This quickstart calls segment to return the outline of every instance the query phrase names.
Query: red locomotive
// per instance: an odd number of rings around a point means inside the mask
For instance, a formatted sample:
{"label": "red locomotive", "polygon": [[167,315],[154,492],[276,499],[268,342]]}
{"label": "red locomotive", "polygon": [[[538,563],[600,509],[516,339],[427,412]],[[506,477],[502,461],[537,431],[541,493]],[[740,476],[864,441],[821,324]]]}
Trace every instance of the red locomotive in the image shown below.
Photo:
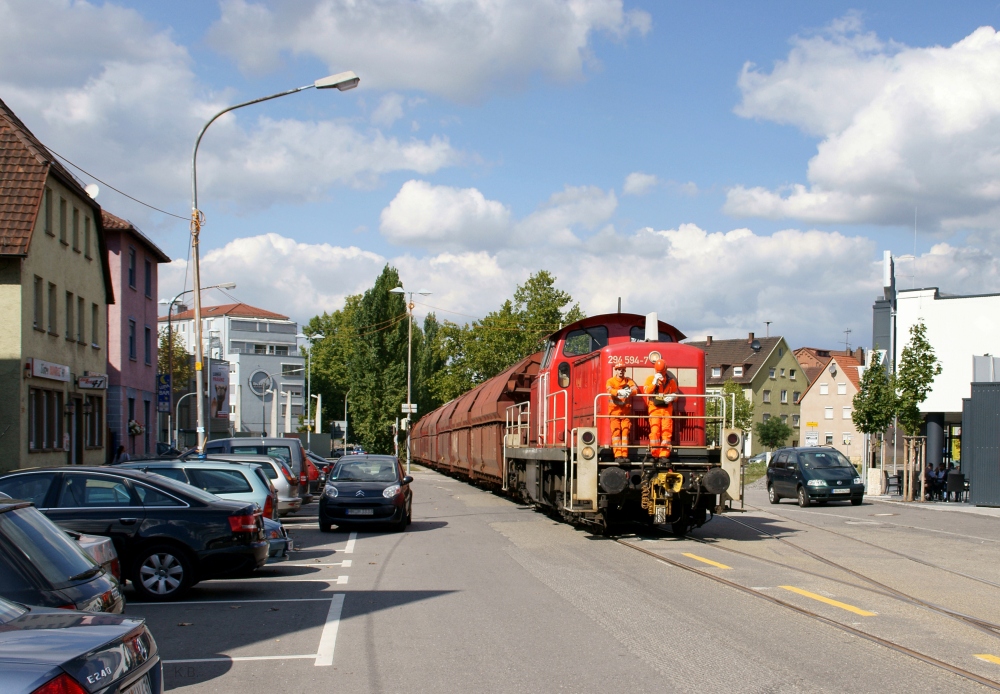
{"label": "red locomotive", "polygon": [[[622,521],[640,520],[657,524],[669,524],[677,534],[701,525],[713,514],[726,511],[734,500],[742,500],[741,433],[725,425],[733,406],[718,395],[706,394],[704,351],[681,343],[684,334],[655,317],[618,313],[590,317],[564,327],[546,340],[545,348],[418,420],[411,433],[411,456],[421,464],[495,486],[527,502],[559,513],[568,521],[607,527]],[[631,394],[630,434],[626,442],[612,441],[611,395],[606,386],[614,368],[623,364],[626,376],[640,386],[654,374],[654,365],[661,360],[677,386],[672,402],[673,436],[661,444],[669,453],[651,457],[658,444],[651,446],[647,401],[654,396],[643,393]],[[707,442],[708,431],[722,443]]]}

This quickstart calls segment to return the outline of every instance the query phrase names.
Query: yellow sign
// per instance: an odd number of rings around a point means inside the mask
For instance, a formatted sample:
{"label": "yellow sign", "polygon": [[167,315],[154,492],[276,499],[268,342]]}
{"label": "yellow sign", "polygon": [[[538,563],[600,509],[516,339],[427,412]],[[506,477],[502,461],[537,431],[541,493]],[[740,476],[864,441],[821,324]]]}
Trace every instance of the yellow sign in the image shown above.
{"label": "yellow sign", "polygon": [[806,426],[809,427],[815,428],[818,427],[818,422],[806,422]]}

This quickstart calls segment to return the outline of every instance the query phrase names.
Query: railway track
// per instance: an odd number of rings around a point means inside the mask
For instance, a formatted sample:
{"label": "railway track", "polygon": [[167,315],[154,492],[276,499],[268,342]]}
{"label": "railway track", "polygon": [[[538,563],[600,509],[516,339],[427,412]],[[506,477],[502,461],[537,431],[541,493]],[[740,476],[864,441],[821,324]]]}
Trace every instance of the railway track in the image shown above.
{"label": "railway track", "polygon": [[[786,608],[809,618],[920,661],[982,685],[995,691],[1000,691],[1000,683],[963,668],[948,663],[890,640],[869,633],[781,599],[678,561],[646,549],[619,537],[616,542],[624,546],[647,555],[660,562],[682,569],[733,589],[760,599]],[[999,634],[995,631],[991,631],[994,636]],[[784,567],[799,570],[794,567]],[[899,592],[889,589],[894,593]]]}

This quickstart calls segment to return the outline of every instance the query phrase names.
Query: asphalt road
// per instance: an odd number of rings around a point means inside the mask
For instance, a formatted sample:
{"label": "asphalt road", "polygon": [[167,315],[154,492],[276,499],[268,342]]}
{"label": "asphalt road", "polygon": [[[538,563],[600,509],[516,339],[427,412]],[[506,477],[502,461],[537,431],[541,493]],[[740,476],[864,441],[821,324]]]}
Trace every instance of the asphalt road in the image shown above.
{"label": "asphalt road", "polygon": [[[406,532],[319,533],[312,505],[286,522],[299,547],[291,561],[267,567],[252,579],[202,582],[182,604],[152,605],[130,602],[127,613],[146,617],[164,658],[167,689],[182,692],[452,692],[645,691],[668,692],[801,692],[988,691],[983,686],[777,605],[653,558],[607,538],[597,537],[454,479],[417,468],[414,472],[413,523]],[[737,518],[879,579],[1000,623],[1000,589],[858,543],[854,536],[971,576],[995,577],[1000,566],[1000,520],[874,504],[800,509],[788,503],[769,508],[762,494],[748,500],[759,509]],[[1000,682],[1000,666],[975,656],[1000,653],[1000,638],[894,598],[743,525],[718,517],[694,534],[709,544],[648,534],[628,540],[651,551],[813,611],[831,620],[889,638]]]}

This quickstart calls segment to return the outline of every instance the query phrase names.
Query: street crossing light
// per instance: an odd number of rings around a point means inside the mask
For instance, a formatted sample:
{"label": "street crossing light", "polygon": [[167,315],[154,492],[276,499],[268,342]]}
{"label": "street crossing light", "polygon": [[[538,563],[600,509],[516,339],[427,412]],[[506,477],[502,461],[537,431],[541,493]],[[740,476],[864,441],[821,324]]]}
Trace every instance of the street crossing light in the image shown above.
{"label": "street crossing light", "polygon": [[405,420],[407,433],[406,439],[407,445],[406,471],[409,476],[411,455],[410,446],[410,431],[411,415],[413,411],[413,406],[411,398],[412,350],[413,304],[413,294],[417,293],[423,296],[431,295],[430,291],[422,289],[417,292],[407,292],[401,286],[388,291],[395,294],[410,295],[407,302],[408,316],[408,343],[407,366],[407,391],[406,416]]}
{"label": "street crossing light", "polygon": [[[216,113],[201,129],[195,143],[192,156],[192,207],[190,227],[191,233],[193,281],[195,287],[200,288],[200,268],[199,239],[201,227],[204,222],[202,213],[198,208],[197,175],[196,165],[199,145],[209,126],[223,115],[236,109],[270,100],[312,88],[321,89],[335,88],[342,92],[358,86],[360,79],[352,70],[320,79],[311,84],[230,106]],[[205,411],[203,400],[204,388],[201,378],[203,367],[201,304],[200,290],[195,290],[194,295],[194,318],[196,326],[196,347],[195,362],[197,393],[197,451],[203,453],[206,438]]]}

